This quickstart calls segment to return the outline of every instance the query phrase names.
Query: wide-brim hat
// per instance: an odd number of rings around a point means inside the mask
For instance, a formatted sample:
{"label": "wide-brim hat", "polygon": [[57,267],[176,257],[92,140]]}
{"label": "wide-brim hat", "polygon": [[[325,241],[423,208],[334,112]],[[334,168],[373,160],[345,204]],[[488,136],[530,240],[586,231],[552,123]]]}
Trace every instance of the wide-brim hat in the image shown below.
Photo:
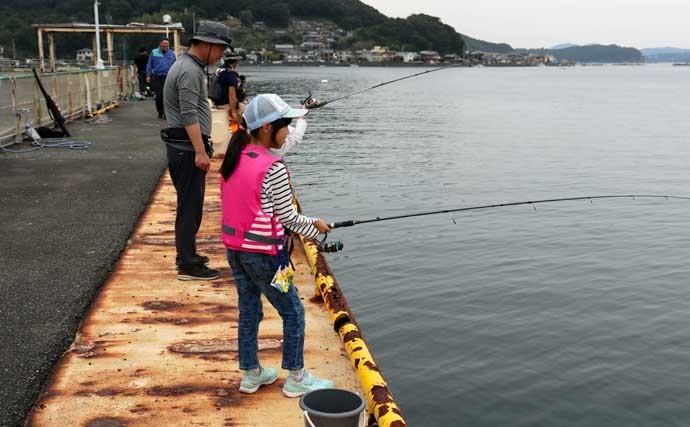
{"label": "wide-brim hat", "polygon": [[201,21],[196,33],[188,40],[193,41],[200,41],[212,44],[217,44],[231,47],[230,29],[223,23],[215,21]]}
{"label": "wide-brim hat", "polygon": [[222,57],[223,61],[238,61],[242,59],[242,57],[238,55],[237,55],[233,52],[232,48],[229,48],[225,50],[223,58]]}

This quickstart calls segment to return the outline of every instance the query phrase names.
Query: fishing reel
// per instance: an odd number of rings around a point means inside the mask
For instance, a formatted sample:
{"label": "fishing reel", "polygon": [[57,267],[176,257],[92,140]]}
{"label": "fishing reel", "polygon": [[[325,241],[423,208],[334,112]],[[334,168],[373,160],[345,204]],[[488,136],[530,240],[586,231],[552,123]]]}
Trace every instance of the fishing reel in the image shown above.
{"label": "fishing reel", "polygon": [[308,96],[300,102],[304,107],[308,109],[312,108],[311,106],[318,103],[318,101],[317,100],[313,98],[312,93],[311,91],[308,91]]}
{"label": "fishing reel", "polygon": [[317,246],[318,251],[324,253],[336,253],[343,250],[344,246],[342,242],[338,240],[331,242],[326,242],[327,237],[327,233],[322,240],[321,240]]}
{"label": "fishing reel", "polygon": [[317,99],[313,98],[311,90],[310,92],[309,90],[308,95],[305,99],[301,101],[301,104],[307,109],[314,109],[319,108],[328,104],[328,101],[318,101]]}

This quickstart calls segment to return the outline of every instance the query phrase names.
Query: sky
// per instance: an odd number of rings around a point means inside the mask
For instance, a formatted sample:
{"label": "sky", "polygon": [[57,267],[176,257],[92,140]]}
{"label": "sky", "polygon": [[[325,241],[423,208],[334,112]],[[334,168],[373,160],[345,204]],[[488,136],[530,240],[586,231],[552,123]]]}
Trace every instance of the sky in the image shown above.
{"label": "sky", "polygon": [[617,44],[622,46],[639,48],[670,47],[690,48],[690,0],[476,0],[472,1],[450,0],[361,0],[389,17],[406,17],[414,13],[423,13],[440,17],[443,22],[452,26],[460,33],[487,41],[508,43],[514,48],[531,48],[550,47],[559,43],[588,44]]}

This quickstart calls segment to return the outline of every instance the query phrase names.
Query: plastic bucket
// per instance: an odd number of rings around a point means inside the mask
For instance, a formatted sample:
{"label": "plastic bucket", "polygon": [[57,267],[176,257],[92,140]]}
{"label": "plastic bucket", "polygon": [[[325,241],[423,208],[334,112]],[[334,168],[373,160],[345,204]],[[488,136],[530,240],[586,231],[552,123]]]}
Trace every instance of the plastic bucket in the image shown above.
{"label": "plastic bucket", "polygon": [[212,119],[212,128],[210,137],[213,142],[214,154],[216,156],[224,155],[226,153],[231,134],[230,135],[228,110],[211,109]]}
{"label": "plastic bucket", "polygon": [[322,389],[312,391],[302,396],[299,402],[300,407],[305,413],[305,427],[360,427],[360,416],[366,406],[364,401],[359,395],[347,390],[337,389]]}

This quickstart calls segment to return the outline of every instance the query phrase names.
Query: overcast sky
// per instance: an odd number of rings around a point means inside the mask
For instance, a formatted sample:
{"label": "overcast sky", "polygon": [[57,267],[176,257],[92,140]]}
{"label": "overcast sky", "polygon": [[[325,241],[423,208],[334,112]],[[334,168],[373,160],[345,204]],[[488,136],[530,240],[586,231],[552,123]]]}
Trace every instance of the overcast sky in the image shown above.
{"label": "overcast sky", "polygon": [[452,0],[362,0],[386,15],[392,17],[406,17],[413,13],[424,13],[438,17],[461,33],[490,42],[506,42],[515,47],[533,48],[546,47],[561,43],[588,44],[592,43],[615,44],[639,48],[662,47],[668,46],[690,48],[690,0],[476,0],[472,1]]}

